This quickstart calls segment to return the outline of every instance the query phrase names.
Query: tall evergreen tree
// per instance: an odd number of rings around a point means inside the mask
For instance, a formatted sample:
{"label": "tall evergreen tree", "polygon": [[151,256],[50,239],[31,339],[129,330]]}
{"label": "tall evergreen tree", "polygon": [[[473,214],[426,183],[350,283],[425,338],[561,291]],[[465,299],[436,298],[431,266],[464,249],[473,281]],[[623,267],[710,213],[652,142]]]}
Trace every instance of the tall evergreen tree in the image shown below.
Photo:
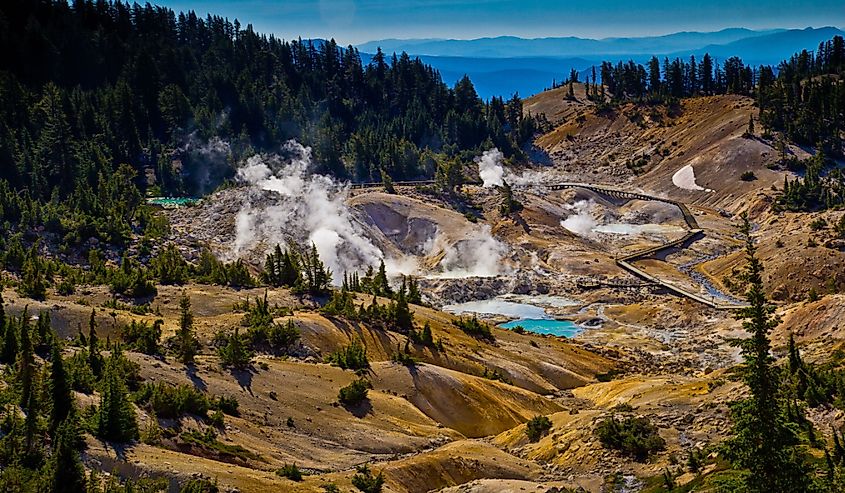
{"label": "tall evergreen tree", "polygon": [[59,342],[54,338],[51,354],[51,362],[49,380],[49,386],[51,398],[51,427],[54,431],[62,421],[66,420],[71,413],[74,405],[73,396],[67,373],[65,369]]}
{"label": "tall evergreen tree", "polygon": [[126,442],[138,437],[138,426],[134,409],[129,399],[129,395],[124,380],[125,376],[121,371],[123,367],[121,359],[124,357],[117,346],[108,359],[104,371],[100,405],[97,411],[96,420],[96,433],[102,439],[119,442]]}
{"label": "tall evergreen tree", "polygon": [[20,404],[28,413],[35,412],[29,406],[33,404],[33,390],[35,369],[33,349],[28,318],[29,317],[27,307],[25,307],[20,319],[19,325],[20,329],[20,341],[19,350],[17,358],[17,376],[20,384],[21,392]]}
{"label": "tall evergreen tree", "polygon": [[0,335],[3,335],[5,338],[6,318],[5,309],[4,302],[5,304],[2,294],[2,287],[0,287]]}
{"label": "tall evergreen tree", "polygon": [[174,350],[179,361],[184,364],[188,364],[193,363],[194,358],[198,351],[200,346],[199,341],[197,340],[193,326],[193,316],[190,299],[184,290],[179,304],[180,308],[180,325],[174,337]]}
{"label": "tall evergreen tree", "polygon": [[97,335],[96,310],[92,308],[89,320],[88,347],[88,362],[92,372],[95,377],[99,377],[102,373],[104,361],[100,349],[100,343]]}
{"label": "tall evergreen tree", "polygon": [[407,300],[407,291],[406,282],[404,278],[401,287],[396,296],[396,301],[394,315],[395,322],[397,327],[400,331],[407,332],[411,331],[413,328],[413,313],[410,311]]}
{"label": "tall evergreen tree", "polygon": [[713,88],[713,65],[712,60],[709,54],[705,53],[699,66],[699,79],[702,93],[706,95],[712,94]]}
{"label": "tall evergreen tree", "polygon": [[13,317],[9,317],[7,320],[4,315],[4,327],[2,351],[0,351],[0,362],[8,364],[13,364],[17,358],[18,348],[18,344],[17,327]]}
{"label": "tall evergreen tree", "polygon": [[797,437],[789,425],[787,416],[779,395],[779,381],[770,347],[769,332],[780,323],[774,312],[774,307],[767,302],[763,284],[763,266],[757,255],[748,217],[744,213],[740,228],[745,244],[746,266],[743,278],[747,285],[746,298],[749,306],[740,310],[737,317],[751,337],[735,342],[740,348],[743,359],[742,376],[752,395],[731,405],[731,415],[734,421],[733,436],[726,442],[726,452],[738,466],[750,472],[745,481],[746,491],[758,493],[783,493],[799,491],[806,491],[807,471],[797,446]]}
{"label": "tall evergreen tree", "polygon": [[84,469],[77,446],[79,440],[78,433],[78,424],[71,419],[64,419],[56,430],[56,436],[53,443],[53,450],[49,466],[50,476],[50,493],[80,493],[86,491],[87,482]]}

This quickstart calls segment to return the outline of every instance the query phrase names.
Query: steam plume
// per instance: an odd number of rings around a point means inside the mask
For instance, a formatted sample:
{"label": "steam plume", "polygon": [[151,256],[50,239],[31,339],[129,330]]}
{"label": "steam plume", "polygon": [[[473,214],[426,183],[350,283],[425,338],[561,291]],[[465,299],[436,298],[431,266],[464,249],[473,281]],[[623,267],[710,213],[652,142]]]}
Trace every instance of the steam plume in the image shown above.
{"label": "steam plume", "polygon": [[565,209],[572,211],[572,214],[561,222],[561,226],[573,233],[583,236],[589,236],[597,225],[597,223],[590,213],[590,209],[594,208],[596,204],[591,200],[581,200],[571,204],[564,205]]}
{"label": "steam plume", "polygon": [[504,155],[496,148],[494,148],[484,152],[481,156],[474,160],[478,163],[479,171],[479,175],[483,182],[483,186],[486,188],[503,185],[504,169],[501,163]]}
{"label": "steam plume", "polygon": [[249,197],[237,216],[236,223],[237,236],[233,254],[237,255],[262,244],[266,250],[289,240],[302,244],[314,244],[321,258],[332,271],[334,283],[339,284],[345,272],[356,271],[378,263],[385,256],[361,231],[344,202],[348,194],[348,187],[327,176],[311,174],[311,150],[289,140],[282,149],[282,155],[256,155],[249,158],[237,173],[238,180],[251,186]]}
{"label": "steam plume", "polygon": [[472,277],[491,277],[505,273],[502,260],[508,252],[508,248],[493,237],[489,226],[485,225],[470,233],[471,236],[452,245],[448,245],[443,249],[445,253],[440,265],[444,270],[432,277],[448,279]]}

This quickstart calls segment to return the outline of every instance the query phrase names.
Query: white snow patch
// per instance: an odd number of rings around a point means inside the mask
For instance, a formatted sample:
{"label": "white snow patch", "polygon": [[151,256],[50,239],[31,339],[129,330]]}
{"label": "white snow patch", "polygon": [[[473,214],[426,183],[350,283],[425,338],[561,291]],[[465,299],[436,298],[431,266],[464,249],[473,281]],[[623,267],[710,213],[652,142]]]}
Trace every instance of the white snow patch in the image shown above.
{"label": "white snow patch", "polygon": [[688,164],[675,173],[672,178],[673,184],[679,188],[686,190],[697,191],[713,192],[714,190],[702,187],[696,183],[695,173],[692,165]]}

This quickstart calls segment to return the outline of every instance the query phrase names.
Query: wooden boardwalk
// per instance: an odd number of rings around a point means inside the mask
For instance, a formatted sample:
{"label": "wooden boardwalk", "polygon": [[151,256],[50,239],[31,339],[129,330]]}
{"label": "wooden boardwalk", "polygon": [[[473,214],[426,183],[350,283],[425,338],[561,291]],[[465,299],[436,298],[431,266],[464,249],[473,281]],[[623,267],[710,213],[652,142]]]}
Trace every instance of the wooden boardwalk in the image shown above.
{"label": "wooden boardwalk", "polygon": [[689,242],[704,235],[704,230],[700,228],[696,220],[685,204],[672,200],[663,198],[601,185],[574,183],[561,183],[547,186],[553,190],[559,190],[571,188],[582,188],[615,198],[657,201],[673,205],[681,211],[689,231],[683,236],[675,240],[659,245],[640,250],[616,259],[616,264],[644,281],[658,285],[671,292],[719,310],[732,310],[744,308],[748,305],[724,302],[689,290],[668,281],[660,279],[634,266],[631,262],[639,259],[653,256],[662,251],[673,248],[681,248]]}
{"label": "wooden boardwalk", "polygon": [[[559,190],[575,188],[585,189],[614,198],[630,200],[657,201],[677,207],[681,212],[688,229],[687,233],[682,237],[672,241],[635,252],[616,259],[616,264],[645,282],[641,285],[657,285],[671,292],[719,310],[734,310],[744,308],[748,305],[717,301],[715,297],[709,298],[705,295],[691,291],[668,281],[660,279],[638,268],[630,262],[652,256],[662,251],[673,248],[683,248],[687,243],[705,235],[704,231],[698,224],[694,216],[684,203],[664,198],[605,185],[570,182],[551,184],[539,184],[527,186],[514,186],[514,188],[527,188],[531,186],[539,186],[551,190]],[[399,181],[392,183],[396,187],[433,185],[435,180],[420,180],[418,181]],[[380,188],[385,185],[379,181],[370,183],[354,183],[349,185],[351,189],[363,189]],[[464,185],[481,185],[476,182],[468,182]],[[614,287],[631,287],[626,284]],[[602,281],[595,280],[596,285]]]}

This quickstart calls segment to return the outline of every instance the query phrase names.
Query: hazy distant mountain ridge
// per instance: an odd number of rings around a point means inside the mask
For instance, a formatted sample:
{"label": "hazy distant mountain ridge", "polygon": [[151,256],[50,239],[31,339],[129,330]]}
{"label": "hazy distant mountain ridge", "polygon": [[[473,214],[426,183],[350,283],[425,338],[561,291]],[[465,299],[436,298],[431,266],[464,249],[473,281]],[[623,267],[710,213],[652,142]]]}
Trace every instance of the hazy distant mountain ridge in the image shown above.
{"label": "hazy distant mountain ridge", "polygon": [[721,45],[735,42],[740,40],[776,34],[786,31],[782,29],[764,30],[753,30],[742,28],[730,28],[715,32],[680,32],[661,36],[608,38],[596,39],[573,37],[522,38],[513,36],[505,36],[482,38],[468,40],[448,39],[411,39],[407,40],[389,39],[368,42],[358,46],[360,51],[372,53],[379,47],[387,53],[404,51],[418,55],[502,58],[523,57],[561,57],[669,53],[681,50],[693,50],[709,45]]}
{"label": "hazy distant mountain ridge", "polygon": [[736,55],[749,65],[775,65],[802,49],[815,50],[820,42],[845,33],[837,27],[755,30],[743,28],[731,28],[713,32],[680,32],[661,36],[594,39],[571,37],[557,37],[528,39],[511,36],[505,36],[467,40],[443,39],[389,39],[374,41],[358,45],[363,61],[369,60],[367,53],[375,53],[379,46],[387,54],[406,52],[421,59],[439,70],[444,81],[451,85],[465,74],[469,75],[483,99],[497,94],[507,96],[517,91],[522,97],[535,94],[552,85],[553,79],[562,82],[573,68],[583,76],[603,61],[633,60],[644,64],[652,55],[687,58],[692,54],[699,58],[706,52],[719,61]]}
{"label": "hazy distant mountain ridge", "polygon": [[776,64],[780,60],[787,59],[793,54],[804,49],[815,51],[820,43],[836,36],[845,34],[840,28],[828,27],[781,31],[762,36],[752,36],[724,44],[712,44],[690,51],[672,54],[680,56],[694,54],[698,56],[708,53],[712,56],[721,59],[733,56],[740,56],[747,63],[755,65],[764,64]]}

